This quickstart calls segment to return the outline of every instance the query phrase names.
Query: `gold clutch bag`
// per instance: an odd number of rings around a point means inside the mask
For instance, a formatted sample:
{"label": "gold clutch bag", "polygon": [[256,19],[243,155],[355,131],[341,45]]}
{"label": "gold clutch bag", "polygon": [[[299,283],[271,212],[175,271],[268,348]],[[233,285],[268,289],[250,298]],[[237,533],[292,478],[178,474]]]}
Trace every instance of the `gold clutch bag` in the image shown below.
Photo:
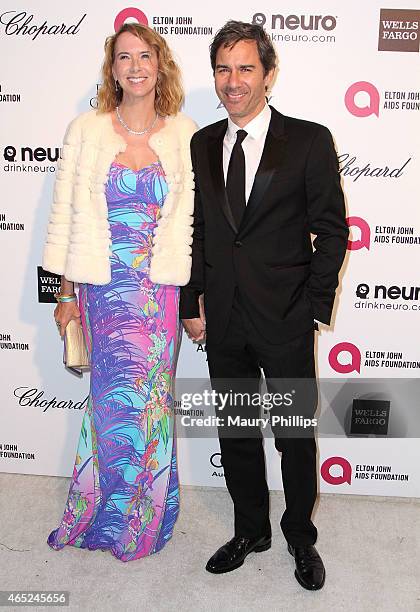
{"label": "gold clutch bag", "polygon": [[89,368],[89,357],[84,338],[82,327],[79,322],[78,322],[73,319],[67,324],[65,331],[64,346],[64,362],[66,367],[81,375],[83,369]]}

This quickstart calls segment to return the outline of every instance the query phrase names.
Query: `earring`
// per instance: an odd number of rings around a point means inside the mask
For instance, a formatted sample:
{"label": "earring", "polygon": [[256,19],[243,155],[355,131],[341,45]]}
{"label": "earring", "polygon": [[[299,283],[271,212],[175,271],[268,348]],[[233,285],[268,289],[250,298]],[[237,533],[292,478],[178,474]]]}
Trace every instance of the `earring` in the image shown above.
{"label": "earring", "polygon": [[118,92],[120,88],[120,86],[117,79],[116,81],[115,79],[115,91]]}

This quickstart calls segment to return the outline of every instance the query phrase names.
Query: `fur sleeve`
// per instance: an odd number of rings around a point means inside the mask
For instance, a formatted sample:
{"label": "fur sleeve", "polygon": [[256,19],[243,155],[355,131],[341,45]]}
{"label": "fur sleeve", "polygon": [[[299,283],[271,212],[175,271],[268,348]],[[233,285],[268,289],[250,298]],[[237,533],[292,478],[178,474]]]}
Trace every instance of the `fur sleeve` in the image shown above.
{"label": "fur sleeve", "polygon": [[64,274],[69,244],[72,215],[72,209],[73,189],[78,158],[82,140],[82,130],[83,120],[87,112],[72,121],[68,127],[64,137],[62,156],[57,163],[57,172],[53,194],[53,201],[48,222],[46,244],[45,242],[42,265],[44,269],[57,274]]}
{"label": "fur sleeve", "polygon": [[166,173],[169,188],[169,192],[155,231],[150,269],[150,277],[153,282],[162,284],[182,286],[188,283],[191,271],[191,254],[193,214],[194,206],[194,185],[190,149],[190,139],[197,129],[196,124],[186,116],[181,114],[176,117],[172,126],[174,134],[168,142],[172,146],[162,149],[160,157],[165,170],[165,165],[170,170]]}

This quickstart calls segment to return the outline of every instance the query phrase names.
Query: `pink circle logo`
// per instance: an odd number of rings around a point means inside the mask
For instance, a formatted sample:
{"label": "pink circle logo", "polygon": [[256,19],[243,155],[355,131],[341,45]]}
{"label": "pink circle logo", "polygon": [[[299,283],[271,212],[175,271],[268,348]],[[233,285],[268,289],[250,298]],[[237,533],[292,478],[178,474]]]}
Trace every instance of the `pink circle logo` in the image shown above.
{"label": "pink circle logo", "polygon": [[[350,373],[354,371],[360,373],[361,361],[361,354],[358,348],[354,344],[347,342],[343,342],[334,346],[330,351],[328,358],[329,363],[332,369],[339,373],[346,374]],[[351,359],[349,363],[343,364],[339,362],[338,357],[343,352],[350,353]]]}
{"label": "pink circle logo", "polygon": [[[321,475],[325,482],[332,485],[340,485],[346,483],[351,484],[352,470],[351,464],[344,457],[335,456],[328,459],[324,461],[321,467]],[[330,472],[331,467],[337,465],[341,467],[342,473],[337,476],[332,476]]]}
{"label": "pink circle logo", "polygon": [[350,227],[357,227],[360,231],[360,238],[356,240],[348,240],[347,249],[350,250],[359,250],[363,248],[370,249],[370,244],[371,232],[369,224],[362,218],[356,216],[352,216],[347,218],[347,225]]}
{"label": "pink circle logo", "polygon": [[117,15],[114,21],[114,29],[116,33],[125,22],[127,19],[132,18],[142,25],[148,26],[148,20],[146,15],[140,9],[133,7],[129,7],[120,11]]}
{"label": "pink circle logo", "polygon": [[[379,113],[380,96],[376,87],[371,83],[364,81],[360,81],[351,85],[348,89],[345,95],[345,104],[348,111],[353,115],[360,118],[367,117],[374,114],[378,117]],[[366,93],[369,97],[369,104],[366,106],[360,106],[356,104],[355,97],[361,92]]]}

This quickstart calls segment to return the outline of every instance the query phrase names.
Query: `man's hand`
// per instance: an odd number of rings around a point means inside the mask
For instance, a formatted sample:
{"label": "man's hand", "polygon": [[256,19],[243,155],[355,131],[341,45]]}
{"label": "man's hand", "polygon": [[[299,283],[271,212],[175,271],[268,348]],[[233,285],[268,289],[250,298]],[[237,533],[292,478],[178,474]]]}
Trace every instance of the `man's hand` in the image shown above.
{"label": "man's hand", "polygon": [[205,326],[201,318],[195,318],[191,319],[182,319],[182,323],[187,334],[190,339],[197,342],[201,341],[205,339]]}
{"label": "man's hand", "polygon": [[190,339],[196,342],[199,342],[204,340],[206,336],[206,321],[204,309],[204,294],[199,295],[199,317],[190,319],[182,319],[182,323],[187,334]]}

